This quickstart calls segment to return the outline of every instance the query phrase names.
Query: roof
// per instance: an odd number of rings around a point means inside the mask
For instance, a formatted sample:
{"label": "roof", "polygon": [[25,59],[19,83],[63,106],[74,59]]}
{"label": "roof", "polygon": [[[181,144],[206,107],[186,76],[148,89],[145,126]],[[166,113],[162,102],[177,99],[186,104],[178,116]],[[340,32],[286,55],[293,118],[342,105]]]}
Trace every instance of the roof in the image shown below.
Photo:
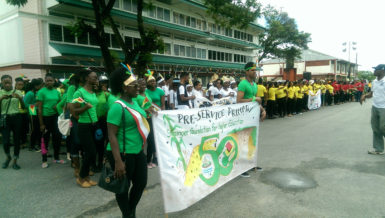
{"label": "roof", "polygon": [[[311,61],[330,60],[337,60],[343,62],[349,62],[347,61],[342,59],[329,55],[313,50],[309,49],[305,50],[302,50],[302,52],[301,57],[296,59],[296,61]],[[261,64],[270,64],[281,63],[285,61],[282,59],[271,59],[263,61],[262,60]]]}

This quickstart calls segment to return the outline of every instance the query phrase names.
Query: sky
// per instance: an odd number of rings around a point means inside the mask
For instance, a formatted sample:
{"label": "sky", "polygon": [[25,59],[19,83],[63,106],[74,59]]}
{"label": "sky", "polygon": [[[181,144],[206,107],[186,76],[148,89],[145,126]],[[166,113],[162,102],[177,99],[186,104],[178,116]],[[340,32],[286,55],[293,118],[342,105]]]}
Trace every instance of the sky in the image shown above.
{"label": "sky", "polygon": [[[264,5],[270,4],[277,8],[288,13],[289,17],[294,18],[300,31],[311,33],[312,42],[308,45],[310,49],[314,50],[342,59],[349,60],[348,46],[349,42],[356,42],[356,51],[350,48],[350,61],[356,63],[356,52],[357,54],[357,62],[359,66],[358,70],[368,70],[373,71],[372,67],[385,63],[385,0],[367,0],[363,1],[359,0],[257,0]],[[344,42],[348,42],[346,46],[342,46]],[[345,53],[341,51],[345,48],[347,48]]]}

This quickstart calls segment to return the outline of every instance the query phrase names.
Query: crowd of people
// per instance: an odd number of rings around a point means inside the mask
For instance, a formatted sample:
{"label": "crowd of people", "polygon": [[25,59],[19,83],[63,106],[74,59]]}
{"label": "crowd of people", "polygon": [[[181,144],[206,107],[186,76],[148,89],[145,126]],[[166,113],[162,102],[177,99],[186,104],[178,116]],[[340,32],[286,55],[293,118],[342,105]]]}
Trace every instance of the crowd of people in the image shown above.
{"label": "crowd of people", "polygon": [[[147,182],[147,169],[157,167],[154,133],[151,129],[147,138],[142,135],[135,116],[144,116],[151,126],[151,117],[156,115],[158,110],[173,110],[206,107],[216,100],[227,99],[228,104],[257,101],[261,104],[262,120],[265,115],[265,107],[269,118],[291,116],[307,111],[307,98],[320,90],[322,97],[322,105],[338,104],[359,99],[365,89],[370,89],[370,84],[358,81],[351,83],[331,81],[264,82],[260,79],[257,85],[254,81],[256,77],[255,63],[249,63],[245,65],[246,77],[241,81],[237,81],[233,78],[224,76],[220,78],[215,74],[204,90],[201,80],[192,81],[188,72],[181,72],[179,77],[168,75],[154,77],[153,72],[148,71],[143,78],[136,78],[129,66],[118,68],[108,76],[91,68],[83,69],[64,81],[60,81],[51,74],[46,74],[44,80],[40,78],[29,80],[23,76],[15,79],[15,87],[11,75],[2,75],[1,80],[0,100],[1,110],[0,124],[4,150],[6,158],[2,165],[3,170],[10,166],[17,170],[21,168],[18,162],[21,148],[28,147],[30,151],[40,152],[42,160],[41,168],[49,167],[48,156],[48,145],[52,144],[53,149],[52,164],[64,164],[70,160],[79,187],[88,188],[98,184],[90,178],[95,172],[100,172],[105,159],[111,163],[117,177],[127,176],[132,185],[130,193],[116,194],[116,199],[124,216],[135,214],[135,210]],[[71,120],[70,136],[63,136],[58,129],[58,118],[60,114]],[[61,143],[66,144],[67,157],[60,158]],[[11,146],[15,148],[11,157]],[[146,153],[143,149],[146,144]]]}

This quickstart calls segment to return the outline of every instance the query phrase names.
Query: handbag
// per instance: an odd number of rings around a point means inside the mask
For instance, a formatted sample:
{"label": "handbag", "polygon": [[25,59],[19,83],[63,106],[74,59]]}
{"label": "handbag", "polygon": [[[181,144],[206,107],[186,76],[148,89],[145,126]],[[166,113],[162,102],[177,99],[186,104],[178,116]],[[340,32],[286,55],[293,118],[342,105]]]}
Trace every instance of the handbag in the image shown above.
{"label": "handbag", "polygon": [[[64,112],[59,115],[57,123],[58,123],[58,128],[60,133],[65,136],[69,136],[70,135],[70,131],[72,126],[72,123],[70,119],[70,115],[68,110],[65,110]],[[66,103],[65,107],[65,109],[67,105]]]}
{"label": "handbag", "polygon": [[[7,124],[6,120],[7,118],[7,114],[11,103],[12,97],[10,97],[9,101],[5,114],[1,114],[1,103],[0,106],[0,129],[1,129],[5,128]],[[13,92],[14,94],[16,90],[14,90]]]}
{"label": "handbag", "polygon": [[[128,192],[129,186],[127,177],[125,175],[122,179],[115,178],[114,171],[111,166],[111,165],[106,157],[103,164],[103,168],[99,179],[98,186],[105,190],[118,194]],[[125,112],[123,106],[122,107],[122,115],[123,129],[123,133],[125,132],[125,118],[124,114]],[[122,156],[124,162],[124,158],[125,146],[125,134],[123,134],[123,154]]]}

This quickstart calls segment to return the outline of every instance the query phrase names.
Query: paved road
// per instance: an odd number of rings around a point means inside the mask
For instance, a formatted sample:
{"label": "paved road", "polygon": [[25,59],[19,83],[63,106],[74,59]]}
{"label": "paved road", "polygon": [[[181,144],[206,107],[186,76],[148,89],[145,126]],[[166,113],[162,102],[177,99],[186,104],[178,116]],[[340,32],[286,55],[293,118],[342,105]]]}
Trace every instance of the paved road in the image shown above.
{"label": "paved road", "polygon": [[[329,107],[288,118],[268,120],[261,124],[259,143],[259,165],[265,168],[263,172],[251,173],[251,178],[238,177],[193,206],[181,212],[169,214],[169,217],[381,217],[385,215],[385,196],[382,192],[385,185],[385,157],[368,155],[366,150],[370,147],[372,135],[369,122],[371,102],[367,102],[363,107],[356,103],[351,103]],[[40,169],[40,155],[23,149],[20,162],[22,168],[19,172],[11,169],[0,170],[0,217],[121,217],[112,194],[97,187],[89,189],[81,189],[76,185],[69,165],[52,165],[47,169]],[[137,217],[164,217],[162,196],[157,169],[150,169],[147,188],[137,209]],[[1,153],[1,162],[5,159]]]}

